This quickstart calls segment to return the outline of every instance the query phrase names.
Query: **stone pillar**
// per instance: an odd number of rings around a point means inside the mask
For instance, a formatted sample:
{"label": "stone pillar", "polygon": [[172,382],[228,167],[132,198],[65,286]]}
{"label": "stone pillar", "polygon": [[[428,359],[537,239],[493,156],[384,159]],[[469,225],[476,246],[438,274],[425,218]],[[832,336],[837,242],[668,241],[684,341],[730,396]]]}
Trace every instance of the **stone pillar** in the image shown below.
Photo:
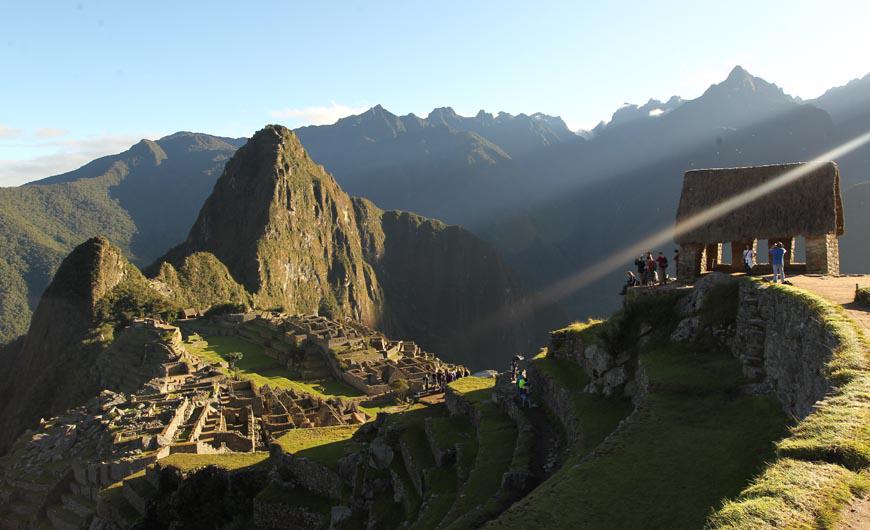
{"label": "stone pillar", "polygon": [[704,250],[704,256],[701,263],[701,272],[712,272],[721,261],[722,255],[722,243],[706,244]]}
{"label": "stone pillar", "polygon": [[677,280],[686,283],[693,283],[701,273],[704,250],[704,244],[689,243],[680,245],[680,258],[677,267]]}
{"label": "stone pillar", "polygon": [[731,242],[731,272],[744,272],[743,253],[747,246],[751,248],[753,252],[757,252],[757,239],[752,240],[734,241]]}
{"label": "stone pillar", "polygon": [[794,237],[782,237],[778,238],[772,238],[768,240],[768,249],[772,249],[777,242],[782,243],[787,252],[784,257],[784,266],[789,267],[792,263],[795,250]]}
{"label": "stone pillar", "polygon": [[814,274],[835,275],[839,275],[839,253],[838,240],[836,234],[828,234],[821,236],[806,236],[806,255],[807,273]]}

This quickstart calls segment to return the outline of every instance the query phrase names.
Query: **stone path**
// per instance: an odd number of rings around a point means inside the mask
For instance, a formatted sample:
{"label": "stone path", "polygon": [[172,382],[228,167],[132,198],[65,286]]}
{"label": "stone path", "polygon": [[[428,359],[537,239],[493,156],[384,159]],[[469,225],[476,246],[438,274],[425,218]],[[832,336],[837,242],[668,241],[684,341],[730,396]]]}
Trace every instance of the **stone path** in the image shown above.
{"label": "stone path", "polygon": [[[861,287],[870,286],[870,274],[861,276],[831,277],[797,276],[788,279],[796,286],[813,292],[831,301],[841,305],[846,309],[850,317],[863,328],[866,335],[870,338],[870,310],[863,308],[854,304],[855,287],[857,283]],[[864,496],[854,499],[851,504],[845,507],[837,530],[865,530],[870,528],[870,493]]]}

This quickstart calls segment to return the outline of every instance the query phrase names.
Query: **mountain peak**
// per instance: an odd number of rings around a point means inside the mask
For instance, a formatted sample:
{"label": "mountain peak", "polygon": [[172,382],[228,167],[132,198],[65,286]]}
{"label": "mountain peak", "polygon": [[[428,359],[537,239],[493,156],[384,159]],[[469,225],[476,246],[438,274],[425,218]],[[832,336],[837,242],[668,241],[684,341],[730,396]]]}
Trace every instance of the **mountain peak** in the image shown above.
{"label": "mountain peak", "polygon": [[153,163],[154,165],[158,165],[167,158],[167,154],[157,142],[147,139],[143,139],[129,149],[130,154],[141,158],[146,161]]}
{"label": "mountain peak", "polygon": [[753,77],[750,73],[741,66],[737,64],[731,71],[725,81],[739,81],[744,79]]}

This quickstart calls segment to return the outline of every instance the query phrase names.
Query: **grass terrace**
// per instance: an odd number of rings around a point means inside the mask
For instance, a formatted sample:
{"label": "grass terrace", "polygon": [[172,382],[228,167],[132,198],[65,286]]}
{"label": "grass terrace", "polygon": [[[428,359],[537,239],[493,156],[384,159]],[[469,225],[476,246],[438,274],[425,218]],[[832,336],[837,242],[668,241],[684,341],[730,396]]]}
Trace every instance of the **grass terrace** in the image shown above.
{"label": "grass terrace", "polygon": [[826,376],[838,386],[834,392],[819,402],[813,412],[790,430],[790,435],[777,444],[778,459],[773,463],[732,501],[726,502],[708,521],[708,528],[727,529],[768,527],[786,524],[796,528],[834,528],[845,506],[853,496],[870,490],[870,371],[870,348],[861,330],[842,307],[799,288],[781,285],[772,285],[767,287],[800,301],[809,307],[839,343],[826,369]]}
{"label": "grass terrace", "polygon": [[[582,422],[581,440],[560,471],[492,523],[493,528],[524,528],[529,526],[603,529],[642,528],[694,529],[702,527],[706,518],[722,499],[739,492],[774,454],[773,442],[784,434],[787,421],[774,397],[741,395],[738,387],[744,382],[738,362],[725,353],[698,351],[683,345],[668,345],[642,354],[641,359],[648,372],[652,390],[645,405],[617,432],[598,446],[590,456],[589,451],[613,429],[629,408],[626,404],[594,402],[603,398],[574,394],[574,406]],[[559,363],[544,358],[542,368],[570,388],[582,388],[583,374]],[[622,504],[622,509],[615,509],[615,501]]]}
{"label": "grass terrace", "polygon": [[307,458],[325,465],[331,468],[335,468],[339,459],[346,454],[359,448],[357,443],[352,438],[359,425],[347,426],[321,427],[301,429],[294,429],[278,438],[276,442],[285,453]]}
{"label": "grass terrace", "polygon": [[[454,503],[442,521],[441,526],[450,529],[468,528],[473,521],[463,517],[471,512],[475,507],[482,506],[484,512],[491,512],[500,508],[490,503],[497,503],[496,495],[501,485],[502,477],[511,467],[518,436],[516,425],[498,406],[491,401],[491,392],[496,380],[487,378],[467,377],[450,383],[449,387],[459,398],[468,401],[480,416],[480,421],[476,431],[477,445],[476,456],[467,476],[467,480],[459,492]],[[469,462],[460,462],[461,454],[457,459],[457,475],[461,466],[467,466]]]}
{"label": "grass terrace", "polygon": [[176,453],[159,460],[158,464],[162,467],[172,467],[184,473],[206,467],[215,467],[226,470],[234,470],[257,465],[269,459],[269,452],[253,452],[248,453],[203,454],[183,453]]}

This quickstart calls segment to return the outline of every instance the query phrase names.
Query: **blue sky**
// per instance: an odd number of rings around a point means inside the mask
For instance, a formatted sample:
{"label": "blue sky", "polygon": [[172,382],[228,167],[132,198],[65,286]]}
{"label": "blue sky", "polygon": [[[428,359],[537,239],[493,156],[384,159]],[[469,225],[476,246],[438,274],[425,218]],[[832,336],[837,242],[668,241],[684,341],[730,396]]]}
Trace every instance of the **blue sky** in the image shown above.
{"label": "blue sky", "polygon": [[653,2],[441,1],[296,2],[28,1],[0,1],[0,185],[12,185],[71,169],[97,156],[122,150],[142,137],[155,138],[181,129],[243,137],[273,121],[291,126],[328,122],[379,103],[394,112],[425,114],[435,106],[450,106],[466,116],[480,110],[561,115],[572,128],[592,127],[625,102],[642,103],[650,98],[697,97],[706,87],[725,78],[736,63],[791,93],[808,99],[870,72],[866,24],[870,17],[870,1],[803,1]]}

